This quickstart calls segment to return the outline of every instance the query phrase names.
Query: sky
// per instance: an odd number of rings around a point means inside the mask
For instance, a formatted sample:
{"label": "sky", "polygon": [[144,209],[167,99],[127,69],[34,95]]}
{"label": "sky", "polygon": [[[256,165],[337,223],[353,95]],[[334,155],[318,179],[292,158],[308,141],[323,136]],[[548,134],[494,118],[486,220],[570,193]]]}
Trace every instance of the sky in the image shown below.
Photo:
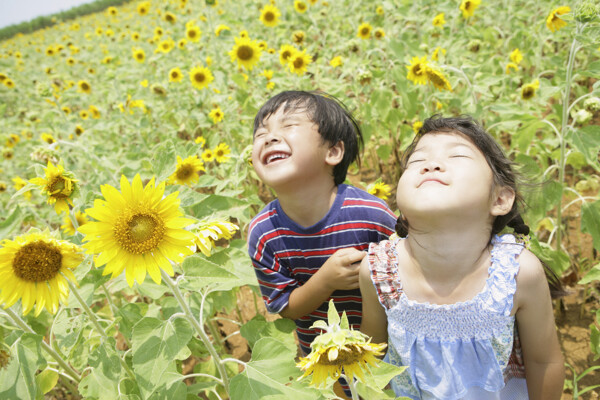
{"label": "sky", "polygon": [[67,10],[75,6],[94,1],[92,0],[0,0],[0,28],[10,25],[30,20],[36,17],[44,15],[48,15]]}

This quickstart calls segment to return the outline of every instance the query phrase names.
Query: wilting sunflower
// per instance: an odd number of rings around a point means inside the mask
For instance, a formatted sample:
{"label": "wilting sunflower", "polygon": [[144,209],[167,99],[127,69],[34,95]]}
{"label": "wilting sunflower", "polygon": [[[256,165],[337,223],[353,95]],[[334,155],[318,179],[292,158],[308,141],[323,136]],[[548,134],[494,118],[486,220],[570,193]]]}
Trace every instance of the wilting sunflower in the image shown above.
{"label": "wilting sunflower", "polygon": [[429,81],[433,84],[435,88],[441,91],[443,90],[452,91],[451,85],[447,79],[441,71],[431,67],[427,67],[425,72]]}
{"label": "wilting sunflower", "polygon": [[197,42],[200,40],[202,32],[198,26],[194,25],[191,25],[186,27],[186,38],[191,41],[193,42]]}
{"label": "wilting sunflower", "polygon": [[523,58],[523,56],[519,49],[517,48],[515,48],[510,54],[510,59],[513,63],[519,65]]}
{"label": "wilting sunflower", "polygon": [[206,88],[211,81],[215,80],[211,72],[208,68],[200,66],[196,66],[190,70],[190,80],[193,86],[199,90]]}
{"label": "wilting sunflower", "polygon": [[408,79],[419,85],[423,85],[427,83],[428,78],[426,72],[428,67],[427,56],[420,57],[413,57],[411,61],[411,65],[405,67],[408,69],[407,79]]}
{"label": "wilting sunflower", "polygon": [[279,18],[281,14],[278,8],[271,4],[267,4],[261,9],[260,14],[260,21],[266,26],[270,27],[274,27],[279,23]]}
{"label": "wilting sunflower", "polygon": [[217,108],[214,108],[210,111],[209,116],[212,120],[214,124],[215,124],[223,120],[224,116],[224,114],[220,107],[215,107]]}
{"label": "wilting sunflower", "polygon": [[208,257],[211,255],[211,251],[215,246],[215,242],[221,239],[228,240],[232,238],[234,233],[240,228],[236,225],[226,221],[211,221],[213,222],[199,224],[192,229],[194,236],[194,242],[196,245],[196,252],[201,252]]}
{"label": "wilting sunflower", "polygon": [[[371,184],[367,186],[367,192],[383,200],[387,200],[391,192],[390,186],[380,181]],[[413,124],[413,129],[415,128],[415,124]]]}
{"label": "wilting sunflower", "polygon": [[290,58],[298,51],[294,46],[285,44],[287,45],[282,45],[279,52],[279,59],[280,63],[284,66],[288,64]]}
{"label": "wilting sunflower", "polygon": [[310,384],[318,387],[325,384],[329,376],[336,381],[343,372],[350,382],[355,378],[365,383],[365,373],[371,374],[370,366],[376,367],[382,362],[375,357],[383,355],[386,344],[374,344],[370,342],[367,336],[360,332],[349,328],[349,324],[345,312],[340,319],[332,300],[329,301],[328,324],[321,320],[317,321],[311,328],[318,328],[326,331],[316,337],[311,344],[311,352],[307,357],[302,357],[297,365],[305,372],[299,379],[312,374],[312,378]]}
{"label": "wilting sunflower", "polygon": [[302,52],[296,51],[289,59],[288,66],[291,72],[299,75],[303,75],[306,71],[308,66],[312,61],[312,56],[306,53],[306,48]]}
{"label": "wilting sunflower", "polygon": [[434,17],[432,21],[432,25],[435,27],[443,27],[443,24],[444,26],[446,22],[445,19],[445,15],[444,13],[440,13]]}
{"label": "wilting sunflower", "polygon": [[521,96],[523,100],[528,100],[534,97],[538,88],[539,88],[539,80],[536,79],[534,82],[527,84],[522,86],[521,92]]}
{"label": "wilting sunflower", "polygon": [[143,49],[139,48],[132,48],[132,55],[135,60],[140,63],[143,63],[145,60],[145,53]]}
{"label": "wilting sunflower", "polygon": [[230,57],[232,62],[237,61],[238,66],[241,65],[247,69],[252,70],[255,64],[259,61],[261,54],[261,50],[257,42],[252,40],[249,38],[236,37],[234,47],[229,52]]}
{"label": "wilting sunflower", "polygon": [[369,39],[371,34],[372,28],[372,27],[369,23],[365,22],[359,26],[357,33],[357,36],[362,39]]}
{"label": "wilting sunflower", "polygon": [[85,94],[90,94],[92,89],[91,86],[88,82],[84,80],[80,80],[77,84],[80,92],[87,93]]}
{"label": "wilting sunflower", "polygon": [[214,152],[215,160],[219,163],[227,162],[231,157],[230,155],[231,151],[229,147],[226,143],[220,143],[214,150]]}
{"label": "wilting sunflower", "polygon": [[70,214],[65,215],[63,219],[63,225],[61,225],[62,230],[66,233],[71,236],[76,234],[78,228],[90,221],[83,212],[77,211],[74,217],[77,223],[77,228],[75,227],[71,218]]}
{"label": "wilting sunflower", "polygon": [[180,82],[183,78],[183,74],[178,66],[169,71],[169,82]]}
{"label": "wilting sunflower", "polygon": [[300,0],[295,0],[294,3],[294,8],[297,12],[301,13],[305,13],[307,9],[307,5],[304,1]]}
{"label": "wilting sunflower", "polygon": [[230,31],[230,29],[228,26],[221,24],[215,28],[215,34],[218,38],[223,31]]}
{"label": "wilting sunflower", "polygon": [[198,159],[198,156],[194,155],[183,159],[179,156],[177,156],[177,163],[175,172],[168,178],[168,182],[172,184],[176,183],[182,185],[190,185],[194,184],[198,182],[199,178],[198,172],[205,171],[205,169],[202,161]]}
{"label": "wilting sunflower", "polygon": [[571,12],[570,6],[562,6],[552,10],[548,16],[546,20],[546,24],[547,28],[553,32],[555,32],[568,24],[558,16]]}
{"label": "wilting sunflower", "polygon": [[161,268],[171,277],[174,273],[171,262],[181,262],[186,255],[193,254],[189,247],[193,244],[193,234],[183,229],[194,221],[182,217],[179,207],[178,191],[163,198],[165,183],[163,182],[156,187],[154,177],[144,188],[139,173],[130,184],[126,177],[122,176],[120,182],[121,192],[111,185],[102,185],[101,190],[105,200],[95,199],[94,207],[86,210],[86,214],[97,220],[89,222],[79,228],[80,232],[84,234],[84,246],[89,254],[96,254],[95,265],[99,266],[106,265],[102,275],[112,274],[112,278],[119,276],[124,270],[127,282],[131,288],[136,280],[140,285],[148,274],[158,285],[161,281]]}
{"label": "wilting sunflower", "polygon": [[438,46],[433,52],[431,56],[431,59],[434,61],[438,61],[439,59],[439,54],[440,52],[445,55],[447,50]]}
{"label": "wilting sunflower", "polygon": [[4,303],[4,308],[10,307],[21,299],[23,315],[29,314],[35,304],[35,316],[39,315],[44,308],[54,315],[57,311],[60,302],[66,303],[69,294],[67,279],[76,283],[76,279],[71,270],[77,267],[83,259],[80,248],[69,242],[56,239],[47,231],[42,232],[32,229],[27,234],[16,237],[12,240],[5,239],[1,244],[0,251],[0,302]]}
{"label": "wilting sunflower", "polygon": [[55,210],[57,214],[64,212],[69,213],[69,204],[73,206],[72,198],[78,194],[79,188],[76,180],[71,172],[65,171],[62,165],[54,166],[49,160],[47,166],[44,170],[45,172],[45,177],[37,177],[29,180],[29,182],[40,186],[42,194],[46,194],[48,204],[55,204]]}
{"label": "wilting sunflower", "polygon": [[306,36],[304,31],[300,30],[299,30],[292,32],[292,40],[295,44],[302,45]]}
{"label": "wilting sunflower", "polygon": [[510,74],[511,70],[518,71],[518,65],[512,62],[508,62],[505,68],[505,72],[506,74]]}
{"label": "wilting sunflower", "polygon": [[[14,187],[17,192],[23,188],[27,185],[27,181],[18,176],[17,176],[13,178],[12,179],[14,186]],[[24,197],[29,200],[31,199],[32,195],[31,191],[27,191],[23,193]]]}
{"label": "wilting sunflower", "polygon": [[481,0],[462,0],[460,5],[459,8],[462,12],[463,17],[465,18],[469,18],[474,15],[475,10],[480,6]]}
{"label": "wilting sunflower", "polygon": [[89,113],[91,114],[92,118],[97,119],[101,118],[101,114],[98,108],[93,105],[90,105],[88,108]]}

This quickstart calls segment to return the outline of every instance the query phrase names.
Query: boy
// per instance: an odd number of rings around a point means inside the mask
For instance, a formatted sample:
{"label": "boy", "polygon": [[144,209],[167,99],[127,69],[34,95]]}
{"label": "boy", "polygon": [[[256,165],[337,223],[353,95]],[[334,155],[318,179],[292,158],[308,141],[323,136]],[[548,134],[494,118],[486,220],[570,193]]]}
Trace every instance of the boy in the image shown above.
{"label": "boy", "polygon": [[318,319],[327,321],[328,298],[332,298],[339,312],[346,311],[351,326],[356,330],[360,329],[362,307],[358,279],[359,265],[370,242],[380,242],[394,232],[396,217],[383,201],[357,188],[343,184],[349,164],[359,159],[359,147],[362,143],[362,135],[356,122],[343,105],[329,96],[317,92],[285,91],[271,98],[261,108],[255,118],[252,157],[253,166],[260,179],[274,190],[278,198],[267,205],[250,223],[248,238],[249,255],[252,261],[264,301],[269,312],[295,320],[300,347],[305,355],[310,353],[310,345],[320,330],[309,328]]}

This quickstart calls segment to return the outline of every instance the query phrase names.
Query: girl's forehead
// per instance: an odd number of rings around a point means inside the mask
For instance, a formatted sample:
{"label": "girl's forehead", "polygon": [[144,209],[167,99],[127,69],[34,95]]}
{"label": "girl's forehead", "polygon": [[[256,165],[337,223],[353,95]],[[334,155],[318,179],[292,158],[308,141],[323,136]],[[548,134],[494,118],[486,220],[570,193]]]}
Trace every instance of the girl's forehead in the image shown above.
{"label": "girl's forehead", "polygon": [[457,131],[432,131],[424,134],[420,137],[416,144],[414,151],[418,151],[424,148],[431,147],[436,147],[441,145],[446,146],[453,146],[462,145],[479,150],[471,140],[465,135]]}

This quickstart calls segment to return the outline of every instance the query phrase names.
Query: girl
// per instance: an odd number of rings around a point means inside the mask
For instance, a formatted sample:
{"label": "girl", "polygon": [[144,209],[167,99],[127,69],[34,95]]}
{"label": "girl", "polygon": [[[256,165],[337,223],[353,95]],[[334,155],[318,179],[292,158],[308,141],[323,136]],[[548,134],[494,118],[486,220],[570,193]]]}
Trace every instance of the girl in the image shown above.
{"label": "girl", "polygon": [[[434,117],[427,120],[406,152],[403,161],[403,173],[398,183],[397,202],[401,215],[396,229],[399,237],[371,245],[360,269],[360,285],[363,298],[363,317],[361,330],[377,343],[388,342],[388,363],[410,367],[391,382],[397,396],[406,396],[412,399],[560,399],[564,381],[564,366],[555,328],[550,294],[541,262],[512,235],[496,235],[507,225],[522,233],[529,233],[516,208],[521,201],[516,186],[516,177],[510,162],[490,135],[469,117],[449,118]],[[524,377],[518,378],[511,357],[514,343],[521,347],[525,370]]]}

